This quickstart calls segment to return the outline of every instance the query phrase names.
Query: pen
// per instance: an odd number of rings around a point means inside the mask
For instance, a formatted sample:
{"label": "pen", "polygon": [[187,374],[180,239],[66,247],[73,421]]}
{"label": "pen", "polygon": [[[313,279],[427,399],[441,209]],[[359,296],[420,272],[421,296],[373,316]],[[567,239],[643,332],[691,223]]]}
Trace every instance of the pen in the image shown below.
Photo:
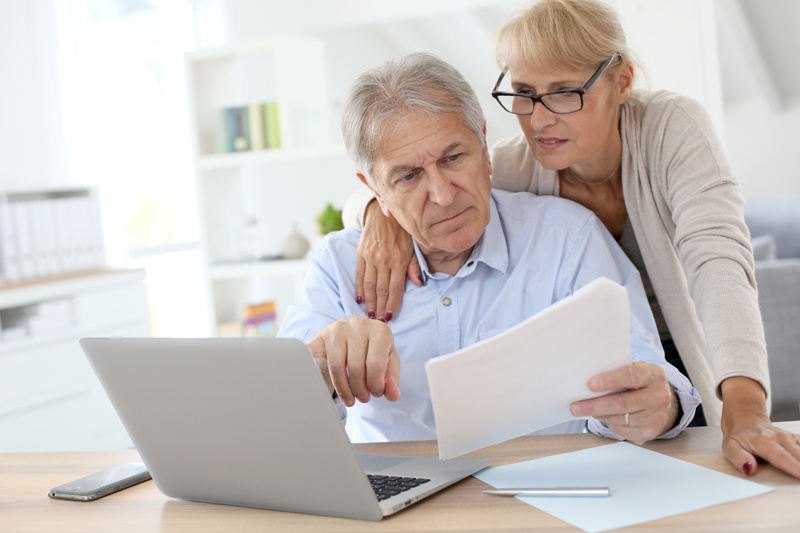
{"label": "pen", "polygon": [[482,493],[503,496],[538,496],[561,497],[610,497],[610,487],[553,487],[551,488],[508,488],[502,489],[484,490]]}

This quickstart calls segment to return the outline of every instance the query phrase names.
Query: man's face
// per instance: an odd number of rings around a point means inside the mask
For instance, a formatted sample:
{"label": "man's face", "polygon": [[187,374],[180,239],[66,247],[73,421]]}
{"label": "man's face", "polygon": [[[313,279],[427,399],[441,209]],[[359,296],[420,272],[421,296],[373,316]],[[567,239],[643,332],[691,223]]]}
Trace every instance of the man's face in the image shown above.
{"label": "man's face", "polygon": [[374,191],[384,213],[395,218],[400,225],[414,237],[429,263],[439,260],[450,261],[460,255],[467,257],[488,223],[490,215],[491,165],[487,148],[481,144],[474,132],[464,126],[458,113],[450,113],[431,116],[408,112],[394,124],[378,149],[373,170],[375,185]]}

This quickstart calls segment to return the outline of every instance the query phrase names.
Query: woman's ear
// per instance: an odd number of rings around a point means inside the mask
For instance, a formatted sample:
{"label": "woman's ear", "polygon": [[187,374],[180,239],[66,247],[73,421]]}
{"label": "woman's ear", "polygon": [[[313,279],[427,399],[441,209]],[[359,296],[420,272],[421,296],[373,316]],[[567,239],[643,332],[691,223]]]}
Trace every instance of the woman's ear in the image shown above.
{"label": "woman's ear", "polygon": [[633,89],[635,75],[635,71],[632,63],[625,61],[618,71],[618,79],[617,83],[618,95],[618,102],[620,105],[627,101],[629,98]]}

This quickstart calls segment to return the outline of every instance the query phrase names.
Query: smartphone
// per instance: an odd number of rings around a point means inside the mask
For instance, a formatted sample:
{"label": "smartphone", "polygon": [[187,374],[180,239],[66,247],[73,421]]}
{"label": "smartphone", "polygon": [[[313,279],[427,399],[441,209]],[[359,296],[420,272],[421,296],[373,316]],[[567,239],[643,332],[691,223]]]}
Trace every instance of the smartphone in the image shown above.
{"label": "smartphone", "polygon": [[53,488],[47,494],[52,498],[83,501],[91,501],[119,491],[152,478],[144,464],[140,463],[125,463],[87,476]]}

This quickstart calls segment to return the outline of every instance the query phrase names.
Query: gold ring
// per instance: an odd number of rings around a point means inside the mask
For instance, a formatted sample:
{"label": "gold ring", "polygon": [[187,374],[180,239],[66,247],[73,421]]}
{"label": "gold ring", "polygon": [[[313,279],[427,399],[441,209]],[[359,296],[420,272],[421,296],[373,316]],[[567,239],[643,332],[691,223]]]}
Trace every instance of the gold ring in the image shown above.
{"label": "gold ring", "polygon": [[624,426],[628,427],[629,425],[629,413],[625,413],[624,416]]}

